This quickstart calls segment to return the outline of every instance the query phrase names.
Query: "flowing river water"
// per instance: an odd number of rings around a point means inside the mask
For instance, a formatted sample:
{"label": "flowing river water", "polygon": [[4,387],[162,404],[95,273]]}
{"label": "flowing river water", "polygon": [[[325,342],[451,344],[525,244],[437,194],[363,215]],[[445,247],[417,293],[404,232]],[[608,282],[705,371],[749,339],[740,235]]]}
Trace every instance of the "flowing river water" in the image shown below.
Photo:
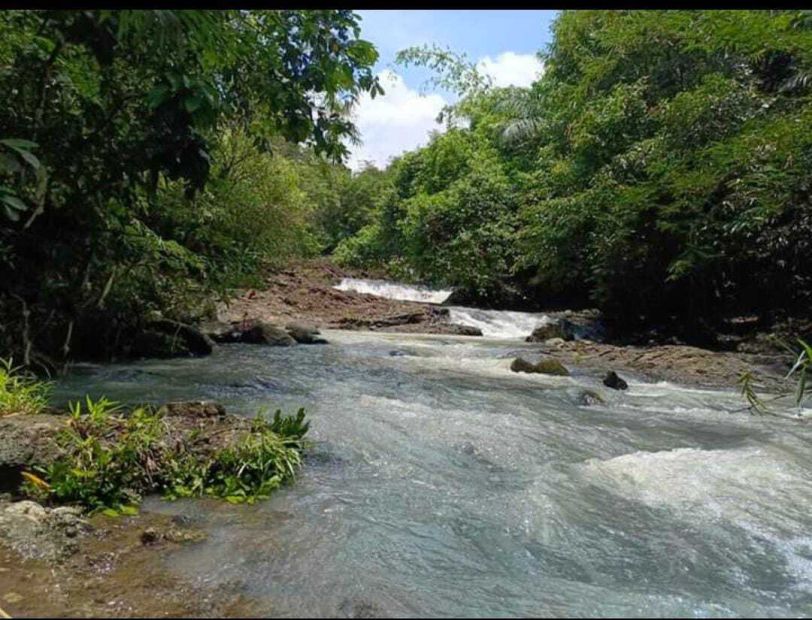
{"label": "flowing river water", "polygon": [[[616,393],[574,367],[572,378],[510,373],[510,359],[538,348],[517,338],[417,335],[323,330],[329,345],[285,347],[222,345],[210,357],[96,366],[84,364],[60,383],[57,396],[64,400],[89,392],[126,402],[212,398],[248,415],[260,408],[308,409],[313,446],[295,484],[252,506],[234,506],[214,500],[146,501],[147,509],[190,516],[209,531],[209,539],[168,556],[170,569],[191,580],[254,597],[267,615],[286,616],[775,616],[812,615],[812,429],[797,420],[748,416],[736,391],[701,390],[629,377],[629,390]],[[586,388],[603,396],[604,404],[584,404]]]}

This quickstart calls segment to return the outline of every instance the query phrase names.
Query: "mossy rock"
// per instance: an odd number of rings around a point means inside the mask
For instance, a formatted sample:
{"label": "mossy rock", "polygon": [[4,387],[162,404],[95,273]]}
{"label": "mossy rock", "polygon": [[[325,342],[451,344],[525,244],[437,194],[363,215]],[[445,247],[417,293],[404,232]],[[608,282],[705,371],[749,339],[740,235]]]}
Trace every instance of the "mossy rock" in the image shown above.
{"label": "mossy rock", "polygon": [[545,358],[534,364],[522,358],[515,358],[511,364],[510,369],[514,372],[534,373],[539,374],[545,374],[557,376],[570,376],[569,371],[557,360],[550,358]]}

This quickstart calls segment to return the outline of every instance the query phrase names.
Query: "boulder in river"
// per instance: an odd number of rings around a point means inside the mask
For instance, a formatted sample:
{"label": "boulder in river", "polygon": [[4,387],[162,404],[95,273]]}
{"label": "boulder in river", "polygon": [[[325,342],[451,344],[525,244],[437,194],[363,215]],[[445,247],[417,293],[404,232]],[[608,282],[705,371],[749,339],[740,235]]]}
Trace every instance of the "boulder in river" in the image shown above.
{"label": "boulder in river", "polygon": [[483,336],[482,330],[478,328],[473,326],[460,324],[449,324],[450,333],[461,335],[472,336]]}
{"label": "boulder in river", "polygon": [[592,390],[586,389],[580,391],[575,398],[576,404],[580,406],[590,406],[598,404],[604,404],[605,402],[603,398],[600,394]]}
{"label": "boulder in river", "polygon": [[556,338],[560,338],[566,341],[572,341],[575,337],[575,327],[573,323],[567,319],[562,318],[555,321],[536,327],[531,334],[526,339],[527,342],[543,342],[550,339]]}
{"label": "boulder in river", "polygon": [[291,322],[284,326],[290,336],[299,343],[304,344],[327,344],[327,340],[320,336],[320,331],[314,326],[306,323],[298,322]]}
{"label": "boulder in river", "polygon": [[93,528],[81,517],[81,508],[68,506],[53,508],[48,508],[32,501],[26,500],[7,504],[0,501],[0,541],[25,558],[51,560],[63,559],[73,553],[77,547],[76,537],[89,531]]}
{"label": "boulder in river", "polygon": [[603,380],[603,384],[608,387],[612,389],[619,390],[624,390],[628,388],[628,385],[626,381],[619,377],[615,371],[609,371]]}
{"label": "boulder in river", "polygon": [[242,332],[241,342],[252,344],[263,344],[271,346],[290,346],[296,344],[296,340],[281,327],[270,323],[259,321],[252,327]]}
{"label": "boulder in river", "polygon": [[569,376],[569,371],[557,360],[550,358],[545,358],[536,363],[529,362],[523,358],[515,358],[511,364],[510,369],[514,372],[519,372],[545,374],[559,376]]}

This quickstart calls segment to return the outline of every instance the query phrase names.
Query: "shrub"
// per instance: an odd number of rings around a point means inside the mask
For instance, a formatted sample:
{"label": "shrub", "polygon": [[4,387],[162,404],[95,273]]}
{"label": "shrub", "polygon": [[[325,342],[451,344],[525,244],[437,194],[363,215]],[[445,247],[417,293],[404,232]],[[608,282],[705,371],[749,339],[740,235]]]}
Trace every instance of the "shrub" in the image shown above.
{"label": "shrub", "polygon": [[47,404],[51,386],[49,382],[39,380],[23,371],[18,367],[14,367],[11,359],[5,360],[0,357],[0,417],[16,414],[35,414],[41,412]]}

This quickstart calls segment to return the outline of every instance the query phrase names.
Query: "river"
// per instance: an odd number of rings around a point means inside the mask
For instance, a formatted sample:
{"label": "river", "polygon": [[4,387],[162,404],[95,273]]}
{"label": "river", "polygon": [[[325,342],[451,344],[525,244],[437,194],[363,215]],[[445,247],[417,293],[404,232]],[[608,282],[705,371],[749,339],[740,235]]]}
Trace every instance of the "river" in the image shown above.
{"label": "river", "polygon": [[[57,399],[75,398],[86,391],[123,401],[212,398],[248,415],[260,408],[308,409],[314,445],[295,484],[252,506],[234,506],[214,500],[146,501],[146,509],[190,516],[209,531],[209,539],[168,556],[169,568],[190,579],[255,598],[268,615],[287,616],[779,616],[812,614],[812,504],[810,427],[796,420],[749,416],[735,391],[700,390],[628,377],[629,390],[616,393],[574,368],[572,378],[510,373],[511,358],[536,348],[516,337],[465,337],[324,330],[329,345],[288,347],[221,346],[209,357],[107,365],[81,365],[58,385]],[[601,394],[604,404],[583,405],[585,388]]]}

